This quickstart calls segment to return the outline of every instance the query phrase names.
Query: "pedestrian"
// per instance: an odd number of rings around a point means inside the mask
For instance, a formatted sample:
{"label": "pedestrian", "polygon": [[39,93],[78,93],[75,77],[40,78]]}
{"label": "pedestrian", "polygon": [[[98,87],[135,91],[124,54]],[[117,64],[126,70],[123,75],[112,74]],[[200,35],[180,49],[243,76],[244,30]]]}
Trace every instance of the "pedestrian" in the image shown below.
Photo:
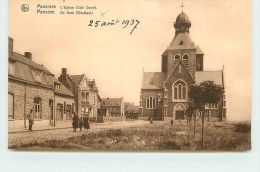
{"label": "pedestrian", "polygon": [[153,119],[154,118],[150,117],[150,124],[153,124]]}
{"label": "pedestrian", "polygon": [[80,133],[82,131],[83,121],[83,117],[82,114],[79,118],[79,123]]}
{"label": "pedestrian", "polygon": [[77,113],[74,113],[72,120],[73,131],[76,132],[76,130],[78,126],[78,117]]}
{"label": "pedestrian", "polygon": [[34,120],[33,111],[31,108],[30,111],[27,115],[27,119],[29,120],[29,131],[32,131],[32,125],[34,125]]}
{"label": "pedestrian", "polygon": [[87,132],[90,128],[89,122],[89,118],[86,114],[83,118],[83,122],[85,131],[87,130]]}

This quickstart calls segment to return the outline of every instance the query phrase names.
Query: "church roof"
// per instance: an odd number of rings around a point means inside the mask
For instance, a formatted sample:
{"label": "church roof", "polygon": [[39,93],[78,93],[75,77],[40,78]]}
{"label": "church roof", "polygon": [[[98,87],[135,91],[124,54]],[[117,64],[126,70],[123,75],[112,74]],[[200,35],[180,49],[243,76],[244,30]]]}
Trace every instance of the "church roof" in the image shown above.
{"label": "church roof", "polygon": [[162,72],[144,72],[143,77],[143,81],[141,90],[142,89],[163,89],[163,82],[164,82],[166,78],[166,74]]}
{"label": "church roof", "polygon": [[204,54],[198,45],[196,47],[196,54]]}
{"label": "church roof", "polygon": [[209,81],[214,81],[215,84],[220,85],[223,87],[224,85],[223,86],[222,70],[218,70],[220,71],[196,71],[195,74],[195,82],[198,83],[202,83],[200,82],[211,80]]}
{"label": "church roof", "polygon": [[175,36],[173,40],[166,50],[182,49],[195,49],[195,45],[190,36],[188,33],[179,33],[176,35]]}
{"label": "church roof", "polygon": [[176,23],[190,23],[190,21],[187,15],[188,14],[186,14],[182,12],[183,13],[181,13],[177,16],[175,24]]}

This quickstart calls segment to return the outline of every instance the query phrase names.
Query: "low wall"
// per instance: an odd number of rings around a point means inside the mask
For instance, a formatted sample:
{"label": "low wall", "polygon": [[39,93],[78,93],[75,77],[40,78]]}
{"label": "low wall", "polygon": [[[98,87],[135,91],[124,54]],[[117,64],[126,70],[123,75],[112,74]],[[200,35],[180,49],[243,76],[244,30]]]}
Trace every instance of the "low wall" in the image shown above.
{"label": "low wall", "polygon": [[104,117],[100,116],[99,116],[97,120],[97,122],[103,123],[112,122],[116,122],[125,121],[126,119],[124,115],[124,117],[118,116],[102,116]]}

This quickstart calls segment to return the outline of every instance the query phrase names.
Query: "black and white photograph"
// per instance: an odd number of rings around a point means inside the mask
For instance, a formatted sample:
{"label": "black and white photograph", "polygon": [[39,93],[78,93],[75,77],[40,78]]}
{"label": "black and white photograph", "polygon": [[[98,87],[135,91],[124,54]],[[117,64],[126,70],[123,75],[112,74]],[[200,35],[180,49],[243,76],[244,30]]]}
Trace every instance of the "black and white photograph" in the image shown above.
{"label": "black and white photograph", "polygon": [[59,0],[9,0],[8,23],[8,122],[8,149],[13,151],[60,152],[173,152],[240,152],[245,153],[251,149],[251,108],[252,86],[252,5],[250,0],[195,0],[164,0],[119,1]]}

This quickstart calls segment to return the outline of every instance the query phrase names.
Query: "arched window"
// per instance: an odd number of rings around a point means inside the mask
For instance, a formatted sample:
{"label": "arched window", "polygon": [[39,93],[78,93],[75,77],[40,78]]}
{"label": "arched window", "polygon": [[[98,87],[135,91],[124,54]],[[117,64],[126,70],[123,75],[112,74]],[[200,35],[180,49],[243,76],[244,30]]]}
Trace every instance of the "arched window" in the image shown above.
{"label": "arched window", "polygon": [[174,65],[175,67],[181,58],[180,55],[175,55],[174,60]]}
{"label": "arched window", "polygon": [[182,58],[182,61],[184,65],[188,70],[189,67],[189,57],[186,53]]}
{"label": "arched window", "polygon": [[188,90],[186,89],[188,89],[187,85],[184,81],[180,80],[176,81],[173,85],[173,100],[179,100],[184,101],[182,100],[187,100],[187,94]]}
{"label": "arched window", "polygon": [[146,109],[154,109],[156,105],[156,99],[153,97],[148,97],[146,100]]}

